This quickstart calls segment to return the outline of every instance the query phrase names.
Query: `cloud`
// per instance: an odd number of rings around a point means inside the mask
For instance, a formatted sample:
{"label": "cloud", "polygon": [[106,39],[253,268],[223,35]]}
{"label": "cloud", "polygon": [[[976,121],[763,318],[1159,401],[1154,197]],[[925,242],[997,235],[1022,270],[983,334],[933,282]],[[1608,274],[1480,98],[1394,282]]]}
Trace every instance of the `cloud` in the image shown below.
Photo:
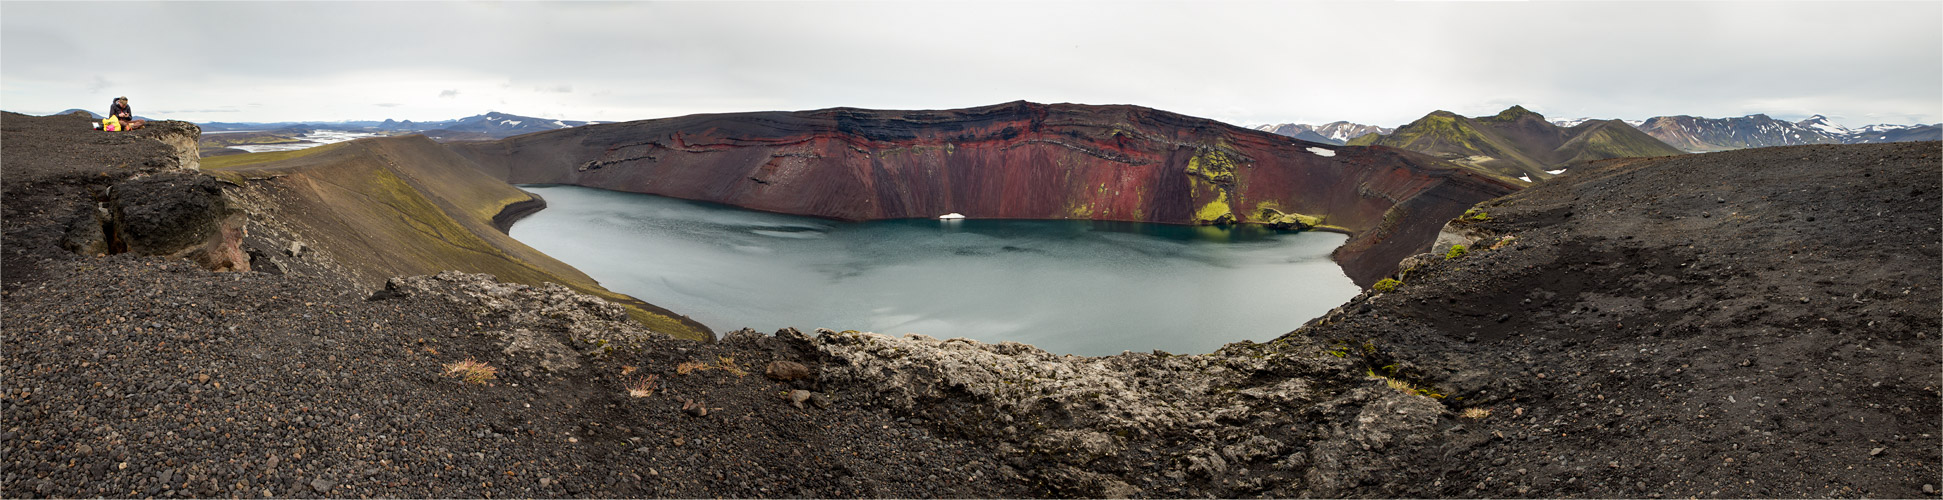
{"label": "cloud", "polygon": [[[1158,0],[1111,6],[1087,0],[1036,1],[1028,17],[1006,2],[777,2],[756,10],[734,2],[521,2],[497,3],[349,2],[0,2],[0,60],[5,60],[0,99],[15,109],[66,109],[126,91],[185,110],[261,101],[242,113],[263,121],[365,119],[377,102],[388,117],[435,120],[474,115],[490,104],[515,115],[553,112],[577,119],[638,119],[700,113],[828,108],[937,109],[987,105],[1014,100],[1137,105],[1242,124],[1342,120],[1397,126],[1440,108],[1467,115],[1492,114],[1513,103],[1557,117],[1642,118],[1661,115],[1736,116],[1746,111],[1880,117],[1884,120],[1943,121],[1943,33],[1935,29],[1943,4],[1938,2],[1302,2],[1197,2]],[[77,31],[46,27],[100,25],[170,26],[169,44],[99,44]],[[333,50],[293,57],[279,44],[235,44],[238,39],[332,39]],[[1452,40],[1449,26],[1519,26],[1516,30],[1472,30]],[[875,64],[843,59],[863,53]]]}

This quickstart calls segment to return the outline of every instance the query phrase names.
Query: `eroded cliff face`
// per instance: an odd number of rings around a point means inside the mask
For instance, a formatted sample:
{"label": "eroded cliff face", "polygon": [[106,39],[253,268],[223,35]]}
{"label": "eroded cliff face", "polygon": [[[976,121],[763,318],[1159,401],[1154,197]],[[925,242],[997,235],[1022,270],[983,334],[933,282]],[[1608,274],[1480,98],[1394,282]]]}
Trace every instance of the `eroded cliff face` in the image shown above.
{"label": "eroded cliff face", "polygon": [[1138,107],[1015,102],[987,107],[937,111],[885,111],[844,108],[811,111],[700,115],[584,127],[450,147],[507,182],[568,184],[723,203],[759,210],[851,220],[934,217],[953,212],[976,218],[1089,219],[1189,224],[1272,223],[1327,227],[1356,235],[1337,257],[1354,280],[1366,286],[1392,271],[1396,261],[1427,246],[1442,223],[1476,202],[1512,192],[1517,186],[1425,156],[1388,148],[1347,148],[1300,141],[1204,119]]}

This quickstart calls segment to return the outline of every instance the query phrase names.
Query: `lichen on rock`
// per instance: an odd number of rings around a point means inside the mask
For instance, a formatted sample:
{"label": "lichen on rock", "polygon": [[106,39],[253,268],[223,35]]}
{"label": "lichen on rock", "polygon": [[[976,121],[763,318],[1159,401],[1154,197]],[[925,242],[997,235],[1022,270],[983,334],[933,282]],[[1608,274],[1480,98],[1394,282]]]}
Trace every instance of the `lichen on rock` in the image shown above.
{"label": "lichen on rock", "polygon": [[1305,230],[1321,226],[1322,218],[1296,213],[1284,213],[1274,208],[1265,206],[1258,209],[1257,219],[1264,225],[1273,229],[1288,230]]}
{"label": "lichen on rock", "polygon": [[505,353],[528,361],[534,366],[555,372],[578,368],[580,356],[599,355],[619,349],[640,349],[651,340],[669,337],[646,329],[631,320],[624,308],[593,296],[579,293],[561,285],[550,283],[537,287],[499,281],[491,275],[447,271],[431,276],[396,277],[387,281],[385,289],[372,297],[378,299],[394,296],[429,295],[440,297],[455,305],[480,322],[491,321],[500,328],[493,333],[505,344]]}

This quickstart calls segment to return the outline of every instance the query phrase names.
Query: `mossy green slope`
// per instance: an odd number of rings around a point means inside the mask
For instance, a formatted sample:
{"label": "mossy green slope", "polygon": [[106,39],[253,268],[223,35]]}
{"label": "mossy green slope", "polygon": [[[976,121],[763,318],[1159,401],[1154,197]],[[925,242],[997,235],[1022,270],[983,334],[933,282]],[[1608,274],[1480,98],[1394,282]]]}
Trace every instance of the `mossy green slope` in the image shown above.
{"label": "mossy green slope", "polygon": [[1554,151],[1554,157],[1564,158],[1564,164],[1620,157],[1649,157],[1682,155],[1686,153],[1619,120],[1605,120],[1585,123],[1573,128],[1573,137]]}
{"label": "mossy green slope", "polygon": [[709,329],[697,322],[641,300],[604,289],[589,276],[511,238],[491,225],[493,217],[510,205],[534,201],[530,194],[483,174],[464,159],[423,136],[356,140],[309,153],[282,155],[270,153],[226,156],[212,173],[245,179],[247,188],[266,195],[278,220],[312,241],[304,241],[346,265],[362,284],[375,287],[391,276],[432,274],[446,270],[492,274],[504,281],[534,285],[555,282],[627,307],[631,316],[653,330],[678,337],[702,340],[713,338]]}
{"label": "mossy green slope", "polygon": [[1546,121],[1542,115],[1518,106],[1513,106],[1491,117],[1469,118],[1445,111],[1436,111],[1387,135],[1366,135],[1351,141],[1350,145],[1383,145],[1430,154],[1458,163],[1475,166],[1502,176],[1540,178],[1548,177],[1547,171],[1578,162],[1621,157],[1647,157],[1680,154],[1679,150],[1616,120],[1590,122],[1568,129],[1562,129]]}
{"label": "mossy green slope", "polygon": [[1531,157],[1517,147],[1508,139],[1481,126],[1471,119],[1441,109],[1398,129],[1390,135],[1369,134],[1359,138],[1351,145],[1383,145],[1435,155],[1446,159],[1479,167],[1495,173],[1514,176],[1526,173],[1542,172],[1547,163]]}

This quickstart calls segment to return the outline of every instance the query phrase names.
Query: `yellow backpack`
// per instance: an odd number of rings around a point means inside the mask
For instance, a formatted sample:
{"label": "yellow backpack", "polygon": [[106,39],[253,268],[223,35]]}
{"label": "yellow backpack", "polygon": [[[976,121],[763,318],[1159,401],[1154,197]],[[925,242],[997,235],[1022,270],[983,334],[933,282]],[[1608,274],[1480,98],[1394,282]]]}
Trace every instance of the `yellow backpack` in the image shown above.
{"label": "yellow backpack", "polygon": [[118,117],[111,116],[102,120],[102,130],[107,131],[121,131],[121,126]]}

